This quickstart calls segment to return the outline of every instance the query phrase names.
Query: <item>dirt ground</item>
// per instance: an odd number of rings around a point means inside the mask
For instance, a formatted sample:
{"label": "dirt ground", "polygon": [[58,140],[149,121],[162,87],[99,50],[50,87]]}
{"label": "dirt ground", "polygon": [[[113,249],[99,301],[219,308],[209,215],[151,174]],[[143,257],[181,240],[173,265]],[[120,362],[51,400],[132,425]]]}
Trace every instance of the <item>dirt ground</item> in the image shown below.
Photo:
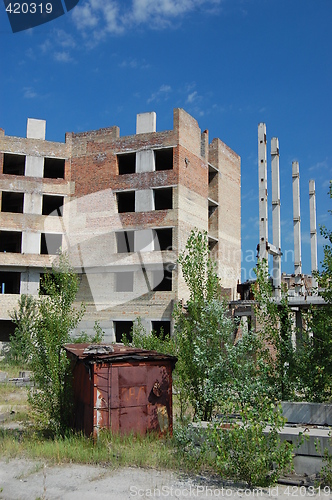
{"label": "dirt ground", "polygon": [[66,500],[125,500],[137,498],[174,498],[178,499],[193,498],[244,498],[258,498],[266,500],[276,498],[284,499],[297,498],[316,498],[331,499],[330,490],[315,490],[302,487],[281,485],[264,489],[249,490],[244,487],[226,484],[217,479],[209,477],[186,477],[176,473],[149,469],[127,468],[114,470],[97,466],[78,465],[74,464],[49,467],[40,462],[29,461],[20,459],[7,460],[0,460],[0,499],[13,500],[61,499]]}

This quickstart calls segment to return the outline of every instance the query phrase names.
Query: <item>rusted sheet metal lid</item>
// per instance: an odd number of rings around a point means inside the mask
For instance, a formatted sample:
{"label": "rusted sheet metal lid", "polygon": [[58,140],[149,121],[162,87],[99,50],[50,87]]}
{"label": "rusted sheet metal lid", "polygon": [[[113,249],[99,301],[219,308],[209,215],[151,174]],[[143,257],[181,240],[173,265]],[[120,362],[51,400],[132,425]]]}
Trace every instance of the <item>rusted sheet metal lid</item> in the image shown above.
{"label": "rusted sheet metal lid", "polygon": [[154,351],[125,346],[122,344],[91,344],[83,343],[81,344],[76,343],[72,344],[65,344],[64,349],[71,355],[79,359],[92,362],[92,363],[97,361],[112,362],[131,359],[140,361],[145,360],[167,360],[171,361],[175,364],[178,359],[174,356],[159,353]]}

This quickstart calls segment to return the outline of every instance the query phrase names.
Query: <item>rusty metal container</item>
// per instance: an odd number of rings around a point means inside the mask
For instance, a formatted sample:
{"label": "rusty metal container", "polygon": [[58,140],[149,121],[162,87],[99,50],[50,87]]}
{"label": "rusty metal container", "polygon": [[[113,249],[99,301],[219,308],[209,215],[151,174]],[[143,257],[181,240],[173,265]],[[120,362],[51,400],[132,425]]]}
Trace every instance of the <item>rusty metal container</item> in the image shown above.
{"label": "rusty metal container", "polygon": [[122,344],[68,344],[64,346],[68,357],[72,360],[74,411],[73,428],[83,431],[87,435],[97,436],[100,429],[106,428],[116,432],[127,433],[131,431],[143,433],[150,431],[156,431],[160,433],[172,432],[172,374],[176,361],[175,357],[145,350],[123,346]]}

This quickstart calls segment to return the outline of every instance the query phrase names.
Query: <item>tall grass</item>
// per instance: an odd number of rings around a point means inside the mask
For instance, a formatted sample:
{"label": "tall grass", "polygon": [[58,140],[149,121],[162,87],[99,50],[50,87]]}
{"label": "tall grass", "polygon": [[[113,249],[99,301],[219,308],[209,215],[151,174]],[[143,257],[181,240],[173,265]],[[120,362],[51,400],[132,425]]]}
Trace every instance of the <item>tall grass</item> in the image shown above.
{"label": "tall grass", "polygon": [[164,469],[187,469],[185,460],[183,456],[178,455],[173,439],[169,437],[159,438],[157,434],[151,433],[143,436],[131,434],[127,435],[113,434],[108,431],[102,431],[96,441],[81,434],[71,434],[63,438],[49,439],[32,430],[16,431],[0,429],[0,456],[10,458],[24,457],[25,458],[42,460],[52,464],[69,463],[94,464],[105,464],[110,467],[131,466]]}

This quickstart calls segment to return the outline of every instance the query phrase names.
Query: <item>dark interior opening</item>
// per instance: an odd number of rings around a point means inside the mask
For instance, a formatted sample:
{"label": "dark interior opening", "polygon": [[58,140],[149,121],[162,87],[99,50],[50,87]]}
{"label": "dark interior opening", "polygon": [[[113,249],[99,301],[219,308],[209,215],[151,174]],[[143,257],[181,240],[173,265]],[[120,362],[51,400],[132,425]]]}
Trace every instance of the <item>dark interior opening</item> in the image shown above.
{"label": "dark interior opening", "polygon": [[45,157],[44,162],[44,178],[64,178],[65,170],[65,160],[63,159],[53,158],[49,158]]}
{"label": "dark interior opening", "polygon": [[173,189],[171,188],[161,188],[159,189],[154,189],[153,192],[154,192],[155,210],[172,209],[173,207]]}
{"label": "dark interior opening", "polygon": [[54,234],[42,233],[41,236],[41,252],[39,252],[43,255],[56,255],[58,252],[62,244],[62,235],[60,234]]}
{"label": "dark interior opening", "polygon": [[171,148],[166,149],[154,150],[155,156],[155,167],[156,171],[165,170],[169,170],[173,169],[173,149]]}
{"label": "dark interior opening", "polygon": [[116,291],[119,292],[133,292],[134,273],[129,271],[130,272],[122,272],[116,273]]}
{"label": "dark interior opening", "polygon": [[10,335],[11,337],[14,333],[16,326],[11,320],[0,320],[0,341],[3,342],[9,342],[10,340]]}
{"label": "dark interior opening", "polygon": [[166,267],[164,267],[164,274],[163,278],[159,284],[158,282],[160,279],[160,271],[155,271],[154,274],[153,280],[154,286],[153,291],[172,291],[172,271],[171,271]]}
{"label": "dark interior opening", "polygon": [[22,175],[22,177],[25,173],[25,155],[21,155],[8,153],[4,153],[3,172],[5,174],[18,175]]}
{"label": "dark interior opening", "polygon": [[170,336],[171,330],[171,322],[166,320],[161,320],[159,321],[152,321],[152,331],[155,332],[158,337],[164,339],[166,335]]}
{"label": "dark interior opening", "polygon": [[216,170],[212,169],[210,169],[209,172],[209,182],[210,184],[217,175],[218,173]]}
{"label": "dark interior opening", "polygon": [[22,238],[22,234],[21,232],[11,231],[0,231],[0,252],[17,253],[21,253]]}
{"label": "dark interior opening", "polygon": [[164,229],[155,229],[156,235],[159,243],[159,247],[161,251],[168,250],[172,250],[172,239],[173,229],[171,228],[166,228]]}
{"label": "dark interior opening", "polygon": [[7,192],[3,191],[2,193],[1,210],[2,212],[19,213],[23,213],[23,211],[24,193]]}
{"label": "dark interior opening", "polygon": [[209,200],[208,211],[208,217],[210,218],[216,210],[217,210],[218,206],[217,204]]}
{"label": "dark interior opening", "polygon": [[134,231],[124,231],[120,232],[117,232],[116,235],[117,249],[117,253],[125,253],[134,252]]}
{"label": "dark interior opening", "polygon": [[63,209],[64,197],[61,196],[43,195],[42,214],[43,215],[62,216],[63,212]]}
{"label": "dark interior opening", "polygon": [[133,212],[135,212],[135,191],[127,191],[125,192],[121,192],[117,193],[117,195],[118,213]]}
{"label": "dark interior opening", "polygon": [[135,173],[136,169],[136,153],[129,153],[127,154],[122,154],[117,156],[118,162],[118,167],[119,175],[127,174],[131,174]]}
{"label": "dark interior opening", "polygon": [[114,326],[115,332],[116,342],[122,342],[122,338],[123,334],[126,334],[127,338],[131,343],[132,339],[132,333],[133,321],[114,321]]}
{"label": "dark interior opening", "polygon": [[18,272],[0,272],[0,293],[3,294],[19,294],[20,292],[20,273]]}

